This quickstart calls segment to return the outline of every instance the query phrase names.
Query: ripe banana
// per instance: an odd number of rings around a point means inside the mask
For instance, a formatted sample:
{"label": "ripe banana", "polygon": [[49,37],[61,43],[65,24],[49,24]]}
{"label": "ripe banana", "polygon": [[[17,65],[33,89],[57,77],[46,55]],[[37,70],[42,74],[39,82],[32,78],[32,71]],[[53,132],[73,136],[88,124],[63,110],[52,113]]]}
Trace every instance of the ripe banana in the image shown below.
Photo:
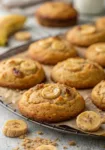
{"label": "ripe banana", "polygon": [[4,16],[0,18],[0,45],[3,46],[7,43],[8,39],[8,35],[9,36],[13,33],[22,28],[26,20],[26,17],[25,17],[21,15],[7,15],[9,16]]}
{"label": "ripe banana", "polygon": [[43,145],[39,146],[35,149],[38,150],[57,150],[57,148],[55,146],[51,145]]}
{"label": "ripe banana", "polygon": [[76,123],[78,127],[79,128],[84,131],[88,131],[92,132],[93,131],[97,131],[100,127],[102,123],[102,121],[100,115],[99,116],[96,112],[92,111],[86,111],[77,116]]}
{"label": "ripe banana", "polygon": [[53,99],[58,97],[60,95],[61,91],[59,87],[55,87],[54,85],[48,85],[50,86],[46,87],[42,90],[42,94],[43,98]]}
{"label": "ripe banana", "polygon": [[27,124],[22,120],[10,120],[6,122],[4,126],[3,131],[4,135],[10,137],[17,137],[22,135],[26,133],[28,129]]}

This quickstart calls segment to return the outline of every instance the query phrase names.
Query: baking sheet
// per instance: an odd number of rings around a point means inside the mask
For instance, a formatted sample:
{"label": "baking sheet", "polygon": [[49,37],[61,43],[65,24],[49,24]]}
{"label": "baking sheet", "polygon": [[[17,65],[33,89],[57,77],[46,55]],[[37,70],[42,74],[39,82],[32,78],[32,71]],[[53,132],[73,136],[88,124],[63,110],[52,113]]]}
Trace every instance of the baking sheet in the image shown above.
{"label": "baking sheet", "polygon": [[[19,100],[20,99],[22,94],[26,91],[23,90],[23,91],[16,90],[0,87],[0,96],[3,101],[9,104],[10,103],[12,108],[14,109],[18,109],[17,105]],[[104,118],[105,118],[105,112],[104,112],[100,110],[93,104],[92,104],[90,96],[91,94],[91,89],[86,89],[88,90],[78,90],[80,93],[84,98],[86,103],[86,108],[84,109],[88,110],[92,110],[98,113]],[[81,131],[76,125],[76,118],[66,121],[58,123],[51,124],[54,125],[57,127],[62,126],[71,127],[73,128]],[[99,130],[95,132],[85,132],[83,133],[93,134],[91,135],[105,136],[105,125],[103,124]],[[50,73],[52,69],[53,66],[43,65],[42,65],[44,69],[46,74],[47,80],[46,82],[52,82],[50,77]],[[79,56],[84,57],[85,57],[85,52],[86,48],[80,48],[76,47],[76,48],[78,52]],[[19,54],[12,56],[15,57],[25,57],[25,59],[28,55],[26,50],[25,52],[23,52]]]}

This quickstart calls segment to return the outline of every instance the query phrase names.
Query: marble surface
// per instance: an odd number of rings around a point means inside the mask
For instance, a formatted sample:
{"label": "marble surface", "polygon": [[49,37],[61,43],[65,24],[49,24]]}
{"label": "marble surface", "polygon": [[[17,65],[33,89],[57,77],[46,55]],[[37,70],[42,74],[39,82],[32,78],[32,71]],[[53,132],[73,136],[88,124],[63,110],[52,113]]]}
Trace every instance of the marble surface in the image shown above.
{"label": "marble surface", "polygon": [[[71,135],[60,133],[59,133],[56,131],[51,130],[44,127],[39,126],[29,122],[26,123],[28,123],[29,131],[28,137],[29,136],[35,137],[39,135],[36,134],[37,131],[41,131],[45,133],[44,134],[42,137],[46,138],[51,139],[59,138],[60,141],[58,142],[59,146],[58,145],[58,150],[63,150],[63,146],[67,146],[68,148],[68,150],[104,150],[105,148],[105,144],[104,140],[91,138],[90,137],[86,137],[75,135]],[[0,107],[0,150],[11,150],[17,146],[21,141],[20,139],[16,138],[9,138],[5,137],[2,133],[2,129],[4,122],[10,119],[21,119],[21,118],[10,112],[1,106]],[[42,37],[45,37],[49,35],[55,35],[61,33],[63,33],[69,29],[67,28],[62,29],[60,28],[55,28],[55,29],[43,27],[39,26],[35,21],[35,19],[31,18],[29,18],[25,28],[26,29],[30,31],[32,35],[32,38],[35,39]],[[24,42],[17,42],[12,36],[9,41],[9,43],[7,47],[1,47],[0,50],[0,54],[1,54],[13,47],[24,44]],[[68,146],[68,142],[71,140],[73,140],[78,144],[75,146]],[[3,15],[7,13],[8,12],[0,12],[0,15]],[[85,22],[84,20],[83,22]]]}
{"label": "marble surface", "polygon": [[[54,140],[53,139],[59,138],[58,146],[58,150],[63,150],[63,147],[66,146],[68,147],[68,150],[104,150],[105,148],[105,140],[103,140],[92,138],[81,136],[76,135],[59,133],[59,132],[48,129],[44,127],[39,126],[29,122],[27,122],[28,124],[29,131],[28,136],[31,137],[35,137],[40,136],[37,133],[37,131],[42,131],[44,133],[41,137],[50,139]],[[22,118],[18,117],[10,112],[4,108],[0,106],[0,150],[13,150],[13,148],[17,147],[21,141],[20,139],[16,138],[9,138],[4,136],[2,132],[2,129],[5,122],[6,121],[10,119],[20,119]],[[76,146],[68,146],[68,142],[71,140],[74,140],[76,142]]]}

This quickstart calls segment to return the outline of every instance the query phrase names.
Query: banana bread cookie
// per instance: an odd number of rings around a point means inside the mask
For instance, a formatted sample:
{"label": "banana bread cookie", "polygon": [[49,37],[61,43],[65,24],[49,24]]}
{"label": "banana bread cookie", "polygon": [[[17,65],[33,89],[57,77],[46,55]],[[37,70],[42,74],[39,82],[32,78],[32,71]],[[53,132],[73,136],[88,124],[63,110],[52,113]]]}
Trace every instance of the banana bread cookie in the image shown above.
{"label": "banana bread cookie", "polygon": [[102,81],[98,84],[96,85],[92,91],[91,95],[92,101],[96,106],[102,110],[104,110],[105,112],[105,80]]}
{"label": "banana bread cookie", "polygon": [[105,30],[105,17],[100,17],[102,18],[98,18],[96,21],[96,27],[100,30]]}
{"label": "banana bread cookie", "polygon": [[55,84],[51,83],[53,84],[39,84],[25,92],[21,98],[18,104],[19,109],[22,114],[27,117],[31,119],[40,121],[49,122],[58,122],[70,119],[73,117],[77,116],[78,114],[84,110],[85,106],[85,102],[81,95],[77,92],[75,88],[73,88],[66,86],[62,84]]}
{"label": "banana bread cookie", "polygon": [[27,59],[15,58],[11,58],[0,62],[0,86],[13,88],[18,89],[24,89],[29,88],[37,84],[42,82],[44,80],[45,76],[44,72],[40,64],[39,63],[32,60]]}
{"label": "banana bread cookie", "polygon": [[97,43],[92,45],[87,49],[86,54],[86,58],[90,60],[94,61],[98,63],[102,66],[105,67],[105,43]]}
{"label": "banana bread cookie", "polygon": [[72,58],[68,59],[64,61],[59,63],[55,66],[54,67],[52,70],[51,76],[53,80],[53,81],[62,83],[72,87],[79,88],[89,88],[93,87],[98,83],[105,78],[105,74],[104,71],[101,66],[98,65],[98,64],[91,61],[80,58]]}
{"label": "banana bread cookie", "polygon": [[36,12],[36,16],[37,20],[39,23],[40,24],[45,26],[58,27],[63,27],[72,25],[76,24],[77,20],[77,11],[73,8],[71,4],[69,4],[62,2],[48,2],[43,4],[38,8],[38,10]]}
{"label": "banana bread cookie", "polygon": [[71,43],[76,45],[79,46],[90,46],[92,44],[99,42],[105,42],[105,31],[98,30],[95,25],[87,24],[83,25],[77,26],[73,28],[69,31],[68,32],[66,36],[67,40],[71,42]]}
{"label": "banana bread cookie", "polygon": [[69,42],[58,36],[54,37],[52,37],[35,42],[30,45],[29,48],[28,52],[30,57],[42,63],[46,64],[53,65],[60,61],[62,61],[70,57],[74,57],[77,56],[77,53],[75,49]]}

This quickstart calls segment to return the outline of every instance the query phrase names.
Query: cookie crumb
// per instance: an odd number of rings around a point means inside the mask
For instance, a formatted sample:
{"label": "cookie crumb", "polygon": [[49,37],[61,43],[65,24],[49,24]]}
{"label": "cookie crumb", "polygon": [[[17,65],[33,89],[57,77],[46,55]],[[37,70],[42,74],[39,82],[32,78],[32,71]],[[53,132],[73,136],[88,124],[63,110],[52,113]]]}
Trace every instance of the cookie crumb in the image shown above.
{"label": "cookie crumb", "polygon": [[23,135],[19,136],[19,139],[23,139],[27,136],[26,135]]}
{"label": "cookie crumb", "polygon": [[56,140],[55,142],[53,139],[53,141],[49,139],[39,138],[41,137],[37,137],[32,139],[31,138],[27,138],[23,139],[21,145],[23,148],[23,149],[27,150],[31,149],[35,149],[39,146],[44,145],[42,144],[46,145],[50,145],[57,146]]}
{"label": "cookie crumb", "polygon": [[69,144],[71,146],[75,146],[76,144],[76,142],[74,141],[69,141],[68,145]]}
{"label": "cookie crumb", "polygon": [[64,146],[63,149],[68,149],[68,147],[66,146]]}
{"label": "cookie crumb", "polygon": [[45,134],[41,131],[38,131],[37,134],[41,135]]}

